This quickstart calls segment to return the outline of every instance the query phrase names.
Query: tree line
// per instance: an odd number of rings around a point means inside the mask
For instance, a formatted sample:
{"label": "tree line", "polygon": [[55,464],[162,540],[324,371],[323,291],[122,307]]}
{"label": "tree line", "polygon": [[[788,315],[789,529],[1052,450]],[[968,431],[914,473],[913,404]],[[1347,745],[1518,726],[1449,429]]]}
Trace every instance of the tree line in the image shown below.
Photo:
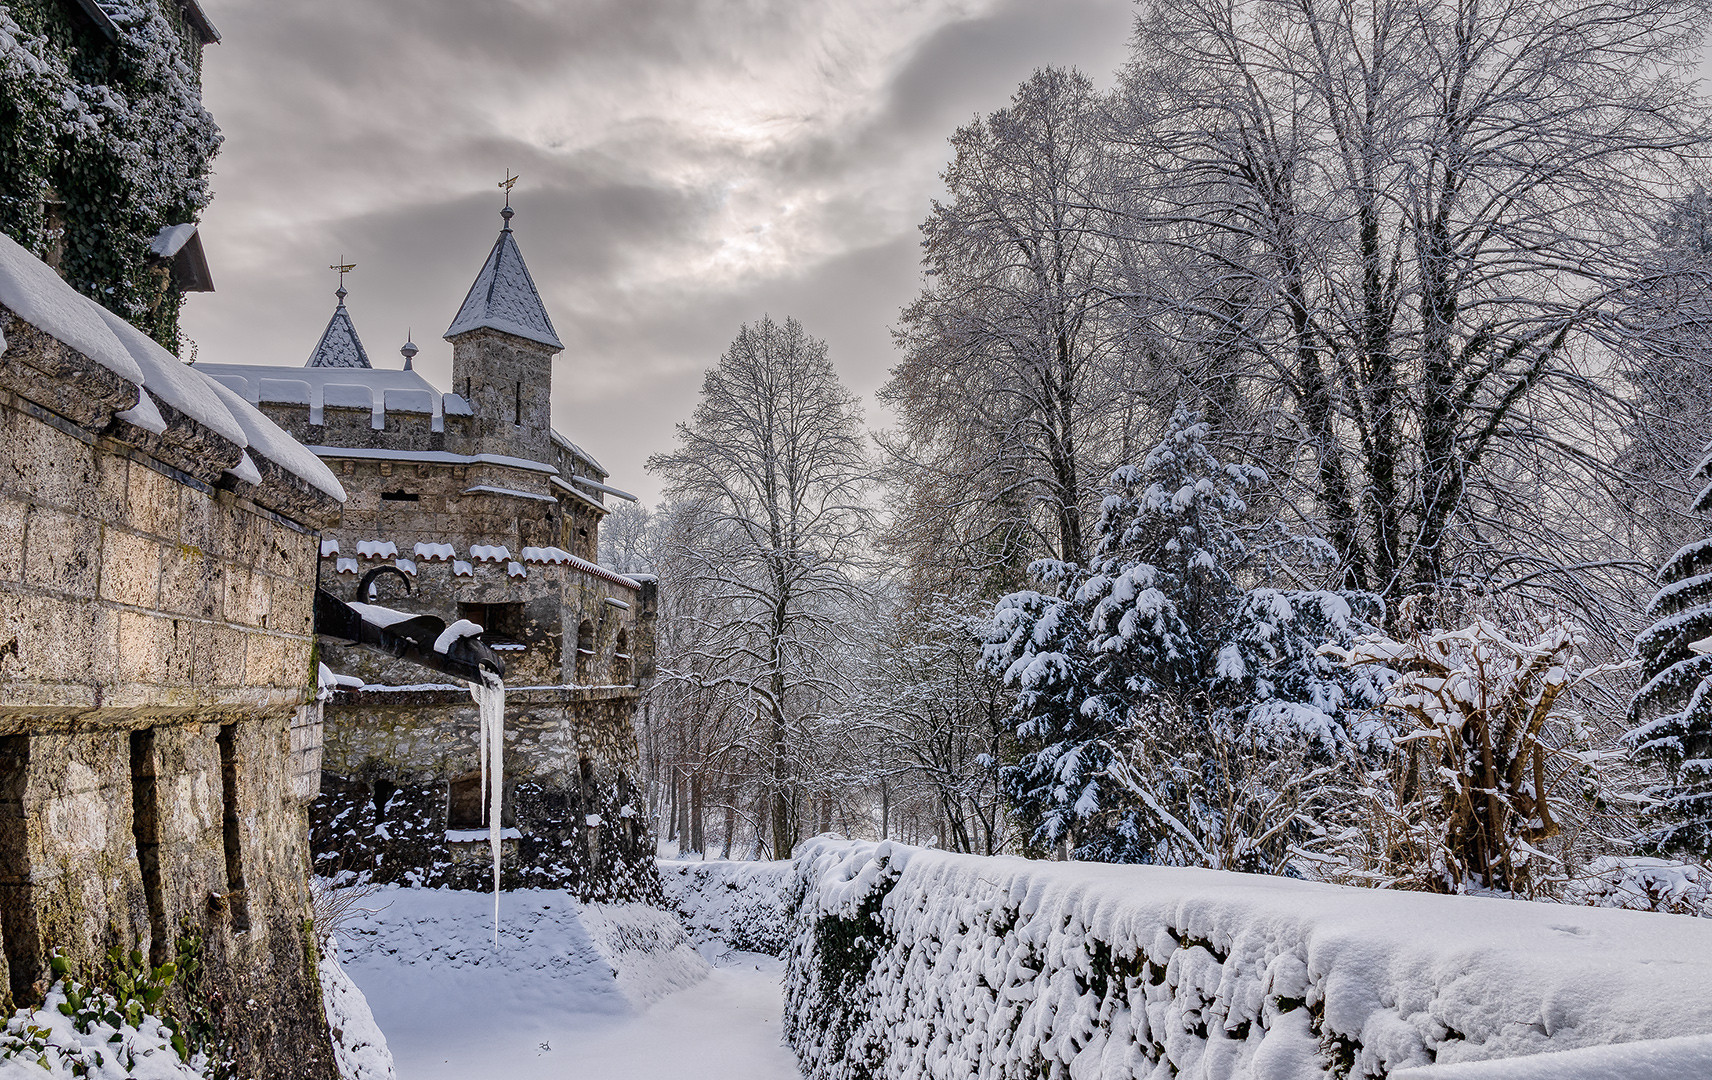
{"label": "tree line", "polygon": [[894,326],[897,362],[879,396],[897,424],[871,437],[821,343],[792,319],[745,325],[707,379],[674,449],[650,459],[668,494],[655,511],[618,511],[602,532],[608,561],[662,577],[660,669],[643,734],[662,831],[686,850],[780,858],[799,838],[828,828],[958,848],[1210,866],[1365,882],[1569,897],[1652,889],[1648,857],[1707,853],[1706,635],[1687,637],[1712,590],[1702,559],[1712,372],[1708,367],[1712,208],[1697,173],[1711,131],[1694,69],[1708,30],[1707,8],[1674,0],[1609,3],[1454,0],[1143,0],[1128,62],[1104,92],[1077,70],[1041,69],[1001,108],[952,134],[944,190],[921,226],[923,288]]}

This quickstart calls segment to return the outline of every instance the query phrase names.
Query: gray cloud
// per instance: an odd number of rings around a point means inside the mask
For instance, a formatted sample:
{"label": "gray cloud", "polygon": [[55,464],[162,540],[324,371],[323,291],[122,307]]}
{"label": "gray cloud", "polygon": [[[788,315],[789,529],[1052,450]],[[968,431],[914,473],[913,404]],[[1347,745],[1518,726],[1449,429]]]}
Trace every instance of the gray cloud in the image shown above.
{"label": "gray cloud", "polygon": [[917,231],[946,160],[945,137],[975,114],[998,108],[1036,66],[1074,63],[1104,81],[1124,58],[1129,0],[577,0],[370,0],[204,0],[225,39],[205,54],[205,98],[228,135],[203,231],[220,292],[190,299],[184,326],[206,359],[301,364],[331,311],[334,258],[356,261],[349,306],[374,360],[393,364],[407,328],[424,349],[417,366],[445,385],[451,350],[439,339],[498,231],[498,175],[508,167],[525,175],[517,193],[519,240],[566,346],[555,382],[555,422],[613,470],[616,482],[651,497],[658,488],[641,467],[693,405],[701,376],[744,320],[792,314],[825,340],[850,387],[868,396],[891,365],[889,326],[919,285]]}

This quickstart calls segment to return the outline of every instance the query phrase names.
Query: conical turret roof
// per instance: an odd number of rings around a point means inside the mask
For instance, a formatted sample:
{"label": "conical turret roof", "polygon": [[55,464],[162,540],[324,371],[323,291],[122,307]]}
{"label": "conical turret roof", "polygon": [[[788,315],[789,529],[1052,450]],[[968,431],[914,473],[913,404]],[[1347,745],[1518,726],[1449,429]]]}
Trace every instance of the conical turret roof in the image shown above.
{"label": "conical turret roof", "polygon": [[344,303],[345,291],[342,286],[337,293],[339,303],[316,347],[305,367],[371,368],[371,365]]}
{"label": "conical turret roof", "polygon": [[505,224],[487,260],[472,286],[458,314],[444,335],[446,339],[480,328],[491,328],[560,350],[564,348],[552,325],[518,247],[510,226],[511,210],[508,206],[502,213]]}

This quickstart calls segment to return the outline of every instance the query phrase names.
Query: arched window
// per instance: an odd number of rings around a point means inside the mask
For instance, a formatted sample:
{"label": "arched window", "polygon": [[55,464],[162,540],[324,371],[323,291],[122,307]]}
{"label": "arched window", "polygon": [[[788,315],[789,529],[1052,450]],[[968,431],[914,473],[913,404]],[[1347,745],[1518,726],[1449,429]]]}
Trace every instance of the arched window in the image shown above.
{"label": "arched window", "polygon": [[595,642],[595,630],[592,621],[585,618],[579,624],[577,638],[576,675],[578,683],[587,683],[592,667]]}
{"label": "arched window", "polygon": [[615,685],[628,685],[631,681],[631,659],[626,628],[621,628],[617,630],[615,652],[612,667],[612,680]]}

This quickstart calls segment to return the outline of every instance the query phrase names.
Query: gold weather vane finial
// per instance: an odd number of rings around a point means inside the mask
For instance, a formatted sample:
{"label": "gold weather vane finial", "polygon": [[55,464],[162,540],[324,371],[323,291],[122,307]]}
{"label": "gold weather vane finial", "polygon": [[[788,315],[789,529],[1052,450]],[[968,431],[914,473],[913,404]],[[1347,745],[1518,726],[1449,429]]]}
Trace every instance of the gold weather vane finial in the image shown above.
{"label": "gold weather vane finial", "polygon": [[327,268],[339,272],[339,284],[336,294],[342,304],[344,298],[347,294],[344,284],[344,278],[345,274],[355,269],[357,264],[344,262],[342,255],[339,263],[332,264]]}
{"label": "gold weather vane finial", "polygon": [[506,170],[506,179],[496,185],[506,191],[506,207],[509,208],[509,198],[513,187],[520,177],[512,174],[508,167]]}

